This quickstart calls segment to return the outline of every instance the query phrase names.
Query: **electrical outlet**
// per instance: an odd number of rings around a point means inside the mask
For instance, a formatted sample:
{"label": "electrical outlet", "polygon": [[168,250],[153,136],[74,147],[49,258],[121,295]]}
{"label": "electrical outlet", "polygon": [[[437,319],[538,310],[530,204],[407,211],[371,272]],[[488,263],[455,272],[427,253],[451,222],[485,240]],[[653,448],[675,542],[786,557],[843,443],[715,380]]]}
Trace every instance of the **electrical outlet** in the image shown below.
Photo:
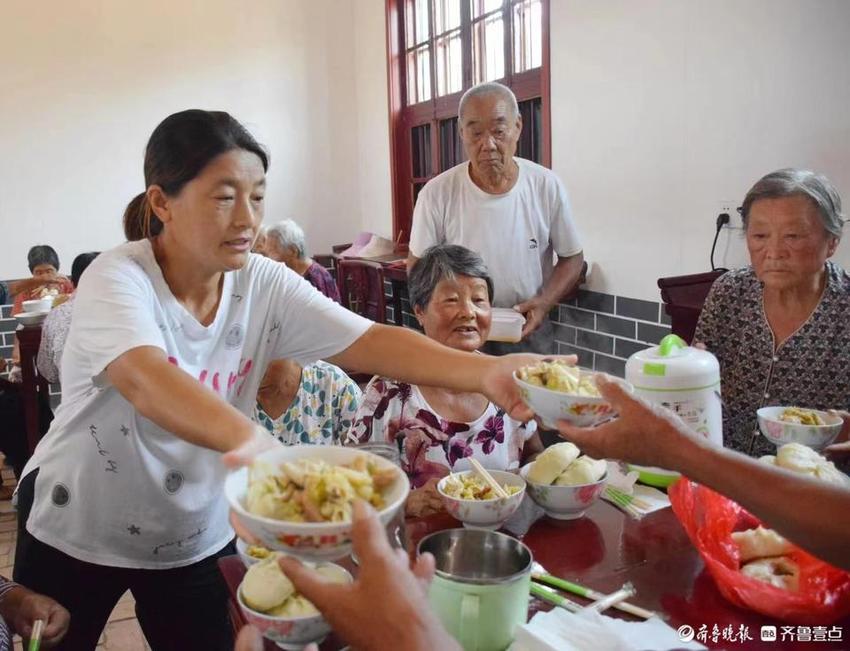
{"label": "electrical outlet", "polygon": [[737,211],[737,202],[733,200],[723,200],[719,202],[717,214],[715,217],[720,214],[725,213],[729,214],[730,220],[728,224],[723,227],[728,228],[739,229],[743,227],[741,218]]}

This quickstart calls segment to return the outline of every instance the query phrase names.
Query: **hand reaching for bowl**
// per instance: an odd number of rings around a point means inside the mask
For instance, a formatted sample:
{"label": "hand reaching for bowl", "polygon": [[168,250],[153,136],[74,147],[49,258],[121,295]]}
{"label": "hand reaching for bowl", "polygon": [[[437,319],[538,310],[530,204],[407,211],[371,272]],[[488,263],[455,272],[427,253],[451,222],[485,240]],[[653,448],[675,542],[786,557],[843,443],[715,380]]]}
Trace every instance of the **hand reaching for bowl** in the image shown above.
{"label": "hand reaching for bowl", "polygon": [[670,455],[684,439],[702,440],[698,435],[690,431],[677,415],[658,405],[652,405],[627,393],[619,383],[600,373],[596,382],[601,395],[612,405],[619,415],[616,419],[592,428],[577,428],[564,421],[558,421],[558,429],[562,437],[574,443],[586,454],[596,459],[609,458],[644,465],[671,467]]}
{"label": "hand reaching for bowl", "polygon": [[224,454],[222,460],[225,466],[232,469],[250,465],[259,454],[283,445],[280,441],[267,430],[257,424],[254,429],[252,436],[238,447]]}
{"label": "hand reaching for bowl", "polygon": [[520,422],[526,422],[534,418],[535,414],[523,401],[520,391],[513,378],[514,371],[526,366],[533,366],[542,361],[560,360],[569,365],[575,365],[578,357],[574,355],[560,356],[545,356],[534,354],[510,354],[499,357],[490,357],[490,364],[481,379],[483,391],[490,401],[502,407],[511,418]]}
{"label": "hand reaching for bowl", "polygon": [[353,543],[360,565],[360,571],[355,581],[349,585],[331,584],[293,558],[285,557],[280,560],[280,566],[299,592],[308,599],[321,611],[336,633],[353,647],[363,651],[377,651],[390,648],[400,651],[430,651],[434,649],[459,651],[459,645],[444,629],[429,606],[426,592],[434,571],[434,559],[428,554],[419,557],[411,571],[407,555],[403,550],[393,550],[388,542],[385,530],[373,509],[359,500],[354,506]]}

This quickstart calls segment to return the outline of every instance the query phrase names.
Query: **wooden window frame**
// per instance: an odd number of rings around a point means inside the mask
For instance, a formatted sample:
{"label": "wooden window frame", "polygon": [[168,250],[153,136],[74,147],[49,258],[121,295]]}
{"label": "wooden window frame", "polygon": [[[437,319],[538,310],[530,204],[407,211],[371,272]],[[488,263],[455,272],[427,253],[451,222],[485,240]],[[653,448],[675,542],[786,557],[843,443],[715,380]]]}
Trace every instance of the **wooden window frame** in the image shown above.
{"label": "wooden window frame", "polygon": [[[404,6],[408,0],[386,0],[387,61],[391,183],[393,214],[393,239],[405,244],[409,241],[414,203],[413,189],[414,183],[424,183],[428,178],[413,178],[411,128],[430,122],[431,164],[434,175],[440,174],[440,122],[456,116],[461,97],[472,81],[472,61],[464,61],[462,82],[464,90],[437,98],[436,53],[432,46],[431,67],[431,99],[411,106],[405,104],[408,80],[406,66],[407,45],[404,41]],[[511,12],[514,5],[507,1],[503,8],[505,24],[505,63],[506,77],[498,80],[511,88],[520,102],[540,97],[542,126],[541,163],[551,168],[551,129],[549,20],[550,12],[550,0],[541,0],[542,29],[541,50],[541,67],[519,73],[513,73],[513,40]],[[471,31],[462,29],[462,52],[471,52]],[[431,44],[441,35],[434,35],[433,12],[429,11]],[[467,0],[463,0],[462,6],[468,6]],[[462,25],[463,15],[469,11],[462,9]]]}

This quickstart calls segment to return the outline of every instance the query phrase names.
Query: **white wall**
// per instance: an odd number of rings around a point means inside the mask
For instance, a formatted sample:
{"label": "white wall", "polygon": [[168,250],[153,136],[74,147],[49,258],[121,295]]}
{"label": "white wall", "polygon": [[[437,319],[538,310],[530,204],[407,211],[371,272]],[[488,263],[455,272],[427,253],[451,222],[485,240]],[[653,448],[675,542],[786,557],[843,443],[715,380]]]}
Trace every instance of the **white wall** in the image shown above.
{"label": "white wall", "polygon": [[[847,38],[850,2],[835,0],[551,0],[551,32],[553,167],[567,183],[589,256],[597,264],[592,275],[593,289],[658,301],[657,277],[707,271],[715,218],[724,199],[739,205],[748,188],[763,174],[785,166],[810,167],[828,175],[850,206],[850,42]],[[739,230],[721,233],[719,261],[734,267],[747,260]],[[850,267],[850,243],[844,241],[836,258]]]}
{"label": "white wall", "polygon": [[386,126],[386,71],[382,0],[255,0],[243,7],[228,0],[174,2],[155,0],[146,3],[82,0],[71,3],[5,3],[4,10],[5,35],[0,44],[0,278],[26,276],[26,251],[34,243],[51,243],[57,248],[65,271],[78,251],[109,248],[123,240],[119,219],[128,200],[143,189],[142,162],[145,143],[155,125],[170,112],[191,107],[227,110],[247,125],[271,153],[266,223],[291,216],[304,224],[311,250],[321,252],[361,230],[361,213],[368,208],[372,223],[383,210],[383,222],[389,226],[388,133]]}
{"label": "white wall", "polygon": [[[167,113],[192,106],[227,109],[248,125],[272,153],[266,222],[290,216],[304,223],[312,251],[323,252],[362,229],[391,235],[384,0],[256,0],[242,10],[228,0],[137,3],[83,0],[73,3],[6,3],[3,23],[12,26],[0,44],[0,278],[26,276],[25,255],[30,244],[46,242],[56,245],[66,270],[77,251],[106,248],[121,241],[120,215],[127,200],[142,189],[142,153],[151,130]],[[850,44],[843,33],[850,22],[850,3],[838,0],[551,0],[553,167],[567,183],[590,258],[596,263],[591,279],[593,289],[657,300],[656,278],[706,270],[714,220],[723,199],[738,204],[749,186],[762,174],[787,165],[811,167],[829,175],[850,205]],[[746,260],[738,232],[720,236],[720,261],[731,267]],[[839,248],[838,260],[850,267],[850,242]]]}

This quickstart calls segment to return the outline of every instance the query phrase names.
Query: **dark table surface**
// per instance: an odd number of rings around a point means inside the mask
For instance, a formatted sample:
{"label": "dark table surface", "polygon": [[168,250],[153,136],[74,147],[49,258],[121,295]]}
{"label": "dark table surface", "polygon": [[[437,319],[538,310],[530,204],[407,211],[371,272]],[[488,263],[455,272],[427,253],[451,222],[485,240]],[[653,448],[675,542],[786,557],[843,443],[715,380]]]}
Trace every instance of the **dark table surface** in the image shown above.
{"label": "dark table surface", "polygon": [[[597,502],[581,520],[559,521],[546,517],[527,499],[522,508],[506,525],[505,531],[523,540],[533,552],[535,560],[544,566],[549,573],[605,593],[615,592],[626,582],[631,582],[638,592],[632,603],[663,614],[674,629],[686,624],[698,631],[706,624],[709,635],[706,645],[711,648],[736,649],[796,649],[825,647],[838,650],[850,648],[850,621],[838,622],[844,629],[842,642],[819,643],[760,642],[761,625],[774,625],[781,632],[782,623],[733,606],[722,597],[671,509],[664,509],[638,520],[632,519],[606,502]],[[422,537],[435,531],[460,526],[450,515],[441,514],[406,522],[408,549],[412,550]],[[220,566],[235,604],[235,592],[245,571],[238,556],[221,559]],[[715,644],[709,636],[715,624],[720,631],[731,625],[735,632],[734,642],[724,641],[721,636]],[[320,649],[339,649],[342,645],[338,639],[328,638]],[[533,599],[529,613],[550,608],[549,604]],[[737,636],[744,625],[753,641],[739,642]],[[608,610],[608,615],[634,619],[615,610]],[[236,613],[237,623],[242,626],[241,613]],[[267,650],[277,649],[275,645],[267,642]],[[583,604],[582,598],[567,595]],[[351,568],[350,559],[341,563]]]}

